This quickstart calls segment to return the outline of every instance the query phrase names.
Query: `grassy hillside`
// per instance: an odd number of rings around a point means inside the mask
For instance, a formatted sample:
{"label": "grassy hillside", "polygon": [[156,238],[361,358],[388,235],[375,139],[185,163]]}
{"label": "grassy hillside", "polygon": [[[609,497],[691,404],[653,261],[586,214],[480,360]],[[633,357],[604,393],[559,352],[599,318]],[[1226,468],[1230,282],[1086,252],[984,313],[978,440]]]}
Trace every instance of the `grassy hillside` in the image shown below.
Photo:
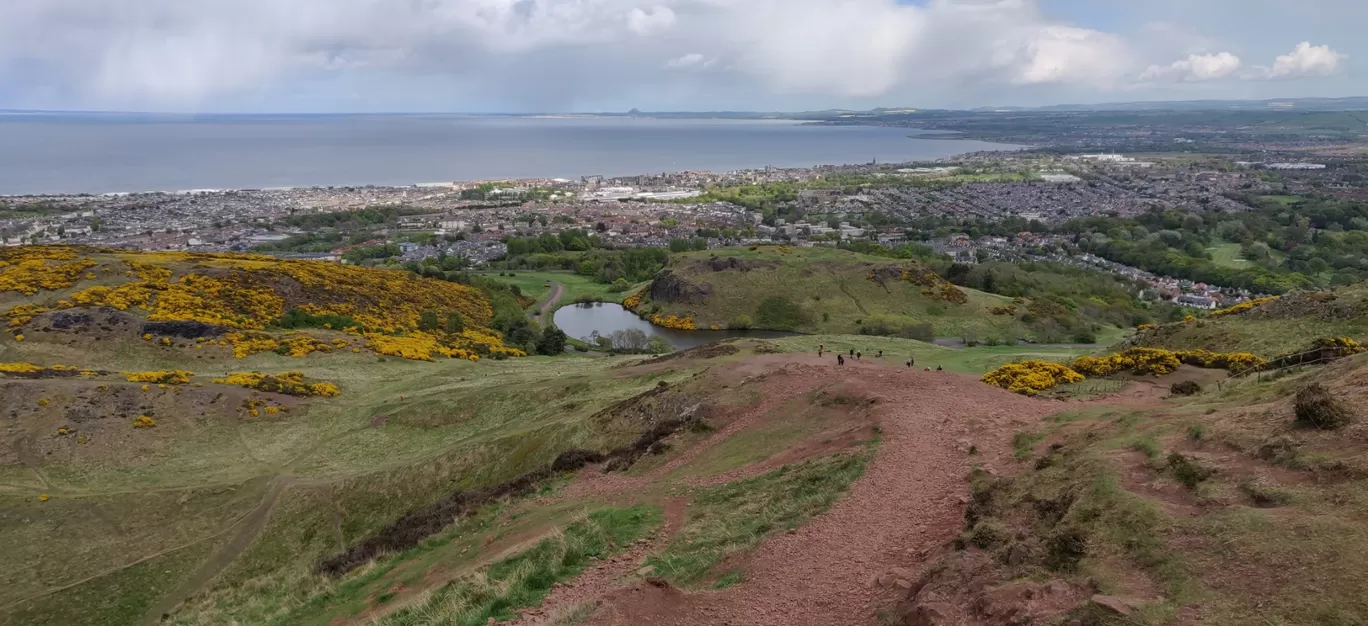
{"label": "grassy hillside", "polygon": [[[416,277],[404,271],[371,269],[312,261],[284,261],[262,256],[176,253],[147,253],[65,246],[31,246],[0,250],[0,303],[12,341],[0,341],[0,358],[11,352],[24,356],[23,341],[42,340],[67,346],[77,354],[99,341],[139,337],[153,346],[173,350],[193,350],[197,361],[240,358],[267,351],[298,357],[312,353],[347,350],[429,361],[437,356],[472,359],[522,355],[520,350],[505,348],[499,334],[491,330],[493,313],[488,299],[480,290],[450,282]],[[153,351],[130,349],[148,356]]]}
{"label": "grassy hillside", "polygon": [[[724,391],[739,375],[702,373],[716,363],[682,358],[662,367],[609,358],[482,358],[519,355],[501,345],[482,294],[464,286],[387,271],[275,261],[259,257],[136,253],[78,248],[6,249],[0,277],[0,311],[8,312],[10,331],[0,341],[0,542],[0,624],[325,624],[372,615],[400,625],[448,612],[447,622],[482,624],[545,596],[553,582],[575,576],[588,558],[608,558],[658,531],[676,483],[757,463],[833,428],[848,429],[857,406],[817,406],[804,397],[766,422],[776,435],[753,438],[676,470],[625,504],[581,494],[532,505],[565,487],[565,472],[596,458],[630,469],[651,443],[678,430],[719,428],[764,398],[749,391]],[[849,449],[820,446],[781,477],[752,476],[755,487],[732,486],[772,503],[745,515],[782,515],[781,531],[821,511],[861,473],[873,432],[865,428]],[[711,584],[716,562],[763,539],[745,517],[703,535],[728,549],[706,556],[686,547],[664,550],[680,584]],[[422,329],[427,312],[436,310],[439,321],[457,312],[465,327]]]}
{"label": "grassy hillside", "polygon": [[1297,392],[1315,381],[1323,384],[1342,407],[1363,407],[1365,392],[1358,382],[1368,365],[1362,355],[1330,365],[1259,380],[1226,381],[1219,387],[1201,373],[1182,373],[1182,380],[1201,380],[1207,389],[1195,396],[1110,403],[1106,398],[1089,406],[1076,406],[1016,433],[1014,466],[976,472],[962,533],[893,613],[913,624],[931,611],[946,616],[984,614],[1013,615],[1022,623],[1136,624],[1358,624],[1368,622],[1368,584],[1360,565],[1368,555],[1368,538],[1361,521],[1368,512],[1368,447],[1364,443],[1364,416],[1343,430],[1320,430],[1297,423]]}
{"label": "grassy hillside", "polygon": [[1267,359],[1309,349],[1317,339],[1331,337],[1368,338],[1368,282],[1328,291],[1292,293],[1275,301],[1240,312],[1162,325],[1136,334],[1129,342],[1134,345],[1175,349],[1207,349],[1219,352],[1251,352]]}
{"label": "grassy hillside", "polygon": [[830,248],[767,247],[735,248],[675,255],[653,283],[626,302],[644,315],[700,328],[728,328],[745,327],[792,330],[811,333],[880,334],[919,338],[952,337],[1001,342],[1036,336],[1048,331],[1052,336],[1069,342],[1073,335],[1095,332],[1100,326],[1082,319],[1073,311],[1056,303],[1009,298],[954,286],[915,261],[902,261]]}

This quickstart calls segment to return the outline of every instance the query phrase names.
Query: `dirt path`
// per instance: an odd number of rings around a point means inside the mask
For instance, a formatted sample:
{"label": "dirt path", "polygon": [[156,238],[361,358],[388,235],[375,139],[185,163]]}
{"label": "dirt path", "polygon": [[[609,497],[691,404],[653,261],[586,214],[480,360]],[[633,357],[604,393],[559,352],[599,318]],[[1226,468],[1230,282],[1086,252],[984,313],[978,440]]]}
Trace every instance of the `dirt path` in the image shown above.
{"label": "dirt path", "polygon": [[[878,624],[876,613],[910,585],[929,554],[947,544],[961,529],[970,463],[987,464],[1009,457],[1011,433],[1063,408],[1059,402],[1033,400],[984,385],[975,378],[942,372],[919,372],[867,362],[838,367],[811,356],[764,357],[773,373],[765,375],[765,393],[788,397],[837,383],[877,398],[875,414],[885,438],[864,477],[829,511],[793,533],[770,537],[749,555],[743,583],[725,590],[688,592],[642,584],[608,592],[590,623],[615,626],[720,624],[776,626]],[[971,458],[966,451],[971,442],[981,453]],[[760,409],[738,421],[764,414]]]}
{"label": "dirt path", "polygon": [[185,599],[206,585],[242,553],[263,530],[281,494],[294,483],[288,478],[277,477],[271,481],[263,497],[252,511],[232,524],[224,533],[233,532],[233,536],[226,545],[206,560],[173,591],[164,595],[152,605],[139,622],[139,626],[150,626],[160,623],[165,615],[169,613]]}
{"label": "dirt path", "polygon": [[553,287],[553,291],[541,305],[536,316],[538,323],[544,326],[546,321],[546,316],[560,299],[563,295],[565,290],[563,284],[556,282],[552,282]]}

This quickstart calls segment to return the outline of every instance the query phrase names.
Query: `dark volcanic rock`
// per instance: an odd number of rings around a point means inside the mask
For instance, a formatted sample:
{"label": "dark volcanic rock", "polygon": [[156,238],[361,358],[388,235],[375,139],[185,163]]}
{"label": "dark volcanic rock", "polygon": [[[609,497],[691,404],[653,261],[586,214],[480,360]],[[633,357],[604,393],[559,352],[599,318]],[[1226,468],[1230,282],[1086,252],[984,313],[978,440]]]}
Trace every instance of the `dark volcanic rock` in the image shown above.
{"label": "dark volcanic rock", "polygon": [[712,286],[707,283],[694,284],[667,269],[661,272],[652,283],[650,290],[650,299],[657,302],[678,303],[696,305],[703,304],[712,295]]}
{"label": "dark volcanic rock", "polygon": [[151,334],[159,336],[171,336],[192,339],[203,337],[214,337],[222,335],[227,331],[224,327],[196,321],[167,321],[165,322],[150,322],[143,325],[142,330],[143,334]]}

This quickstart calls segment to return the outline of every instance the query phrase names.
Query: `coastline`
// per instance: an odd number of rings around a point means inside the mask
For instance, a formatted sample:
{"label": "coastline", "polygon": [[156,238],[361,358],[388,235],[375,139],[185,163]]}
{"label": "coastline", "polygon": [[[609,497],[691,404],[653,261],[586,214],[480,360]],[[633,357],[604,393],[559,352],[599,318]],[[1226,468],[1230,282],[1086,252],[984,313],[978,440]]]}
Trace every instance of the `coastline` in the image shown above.
{"label": "coastline", "polygon": [[[563,177],[527,175],[492,178],[477,178],[447,181],[431,181],[400,183],[367,182],[200,188],[184,189],[161,189],[90,192],[54,192],[0,193],[0,198],[55,197],[104,197],[161,195],[165,196],[287,192],[337,189],[341,188],[426,190],[435,194],[454,191],[474,185],[489,182],[573,180]],[[922,131],[918,129],[908,129],[921,134],[905,135],[901,139],[916,141],[978,141],[995,146],[989,149],[968,150],[934,158],[911,160],[890,160],[882,163],[893,165],[907,165],[921,163],[937,163],[980,152],[1010,152],[1031,149],[1032,146],[991,142],[965,137],[953,131]],[[670,173],[701,172],[717,175],[733,172],[759,171],[771,166],[762,163],[750,167],[726,170],[688,168],[669,170]],[[804,165],[775,167],[782,170],[858,166],[864,163],[842,163],[825,162]],[[866,126],[857,124],[835,124],[790,120],[797,126]],[[628,178],[655,173],[639,171],[634,173],[615,174],[604,178]],[[536,119],[575,119],[570,117],[549,116]]]}

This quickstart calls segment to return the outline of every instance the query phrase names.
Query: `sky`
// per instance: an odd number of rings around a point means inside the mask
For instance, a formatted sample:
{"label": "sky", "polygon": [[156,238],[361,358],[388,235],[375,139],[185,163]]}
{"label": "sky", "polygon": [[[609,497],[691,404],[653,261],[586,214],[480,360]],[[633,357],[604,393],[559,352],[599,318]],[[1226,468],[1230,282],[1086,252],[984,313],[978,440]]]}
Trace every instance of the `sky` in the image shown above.
{"label": "sky", "polygon": [[1368,0],[621,0],[0,0],[0,109],[279,113],[418,112],[555,112],[866,109],[877,107],[960,108],[1154,100],[1237,99],[1368,95],[1368,39],[1357,33],[1368,20]]}

